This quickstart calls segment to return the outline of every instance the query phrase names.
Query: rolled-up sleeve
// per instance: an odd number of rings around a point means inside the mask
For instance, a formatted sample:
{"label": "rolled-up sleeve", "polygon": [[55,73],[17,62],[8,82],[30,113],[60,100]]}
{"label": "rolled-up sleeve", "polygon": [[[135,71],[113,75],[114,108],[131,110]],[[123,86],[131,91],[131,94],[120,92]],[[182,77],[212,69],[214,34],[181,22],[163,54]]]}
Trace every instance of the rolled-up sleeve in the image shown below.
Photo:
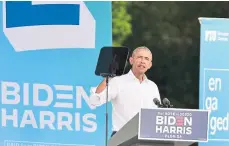
{"label": "rolled-up sleeve", "polygon": [[[105,102],[106,104],[107,96],[107,87],[100,93],[96,93],[96,88],[98,87],[93,87],[92,89],[91,87],[90,94],[90,101],[91,105],[96,106],[100,106],[104,104]],[[117,78],[114,78],[110,79],[110,80],[108,84],[108,102],[115,99],[117,97],[119,90]]]}

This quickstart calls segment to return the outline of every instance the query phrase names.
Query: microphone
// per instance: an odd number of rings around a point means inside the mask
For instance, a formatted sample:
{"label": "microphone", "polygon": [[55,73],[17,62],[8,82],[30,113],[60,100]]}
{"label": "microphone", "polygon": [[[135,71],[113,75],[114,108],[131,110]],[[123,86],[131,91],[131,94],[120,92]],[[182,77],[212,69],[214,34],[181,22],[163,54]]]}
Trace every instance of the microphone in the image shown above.
{"label": "microphone", "polygon": [[163,105],[167,108],[172,108],[174,106],[172,105],[171,105],[169,100],[166,98],[164,98],[162,102],[163,102]]}
{"label": "microphone", "polygon": [[155,104],[156,105],[159,107],[163,107],[163,106],[157,98],[154,98],[153,101]]}

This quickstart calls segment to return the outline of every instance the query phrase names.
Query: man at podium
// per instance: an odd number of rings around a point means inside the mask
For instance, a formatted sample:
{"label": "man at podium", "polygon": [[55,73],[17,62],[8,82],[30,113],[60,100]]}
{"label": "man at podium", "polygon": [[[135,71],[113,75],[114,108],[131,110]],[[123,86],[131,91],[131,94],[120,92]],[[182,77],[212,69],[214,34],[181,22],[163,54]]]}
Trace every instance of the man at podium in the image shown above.
{"label": "man at podium", "polygon": [[[130,71],[126,74],[114,77],[109,80],[108,93],[108,101],[111,101],[112,105],[112,129],[113,131],[112,136],[118,131],[130,120],[139,112],[141,108],[158,108],[152,100],[156,98],[161,102],[159,91],[157,85],[153,81],[149,80],[145,74],[147,70],[151,69],[152,63],[152,59],[153,57],[151,51],[146,47],[142,46],[135,49],[129,58],[129,62],[132,67],[131,67]],[[106,103],[106,97],[107,97],[106,93],[107,88],[106,87],[106,78],[97,86],[97,88],[91,91],[90,101],[92,105],[96,106],[100,106]]]}

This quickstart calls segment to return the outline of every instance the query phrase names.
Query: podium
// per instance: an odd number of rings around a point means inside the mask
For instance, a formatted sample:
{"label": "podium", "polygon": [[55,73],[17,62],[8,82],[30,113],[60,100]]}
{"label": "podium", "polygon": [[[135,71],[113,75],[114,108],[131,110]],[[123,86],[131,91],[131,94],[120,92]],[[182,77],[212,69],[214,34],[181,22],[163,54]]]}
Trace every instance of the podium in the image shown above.
{"label": "podium", "polygon": [[125,125],[114,135],[112,136],[108,142],[108,146],[188,146],[194,143],[199,142],[208,142],[208,129],[209,111],[205,110],[182,109],[164,108],[160,108],[152,109],[142,108],[138,114],[136,115]]}

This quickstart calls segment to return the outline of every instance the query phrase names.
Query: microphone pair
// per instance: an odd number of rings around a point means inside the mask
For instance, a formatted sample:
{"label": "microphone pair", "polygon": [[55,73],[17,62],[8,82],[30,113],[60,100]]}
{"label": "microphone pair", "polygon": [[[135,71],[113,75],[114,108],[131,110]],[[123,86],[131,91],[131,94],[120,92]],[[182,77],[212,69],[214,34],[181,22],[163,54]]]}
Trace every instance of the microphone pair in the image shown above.
{"label": "microphone pair", "polygon": [[169,100],[166,98],[165,97],[162,101],[162,105],[160,102],[157,98],[154,98],[153,101],[159,108],[171,108],[174,106],[172,105],[171,105]]}

